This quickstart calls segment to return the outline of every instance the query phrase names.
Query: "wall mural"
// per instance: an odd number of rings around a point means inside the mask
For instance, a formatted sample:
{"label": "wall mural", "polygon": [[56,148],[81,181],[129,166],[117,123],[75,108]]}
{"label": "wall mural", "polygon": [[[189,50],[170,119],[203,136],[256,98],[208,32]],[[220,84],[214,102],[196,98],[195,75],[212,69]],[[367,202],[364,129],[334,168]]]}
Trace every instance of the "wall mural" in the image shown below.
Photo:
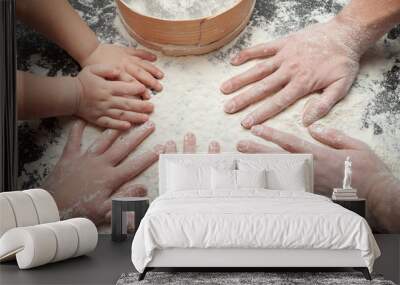
{"label": "wall mural", "polygon": [[[228,63],[231,57],[244,48],[275,39],[314,23],[326,21],[338,12],[347,2],[342,0],[322,1],[268,0],[258,0],[249,25],[236,39],[223,48],[204,56],[170,57],[157,53],[158,59],[155,63],[166,75],[160,82],[164,89],[160,92],[152,92],[151,101],[155,107],[149,122],[121,136],[112,131],[102,133],[101,129],[90,124],[75,123],[75,118],[52,118],[33,121],[20,121],[18,126],[19,148],[19,188],[24,189],[42,186],[68,188],[72,196],[63,197],[65,205],[64,215],[89,215],[94,211],[100,218],[94,221],[100,224],[109,219],[109,205],[103,195],[109,195],[118,188],[135,195],[148,195],[152,198],[158,196],[156,156],[160,151],[177,152],[234,152],[238,151],[247,152],[265,151],[274,144],[256,135],[264,130],[249,130],[242,127],[242,120],[259,105],[254,105],[233,114],[224,113],[224,104],[235,95],[224,95],[220,90],[220,85],[226,80],[254,66],[254,61],[236,67]],[[360,72],[348,96],[338,103],[329,114],[318,122],[317,133],[323,127],[335,128],[367,144],[371,148],[362,159],[352,157],[353,168],[359,167],[375,153],[383,162],[380,168],[389,170],[395,177],[400,178],[400,27],[398,26],[382,38],[375,46],[368,50],[361,62]],[[81,68],[68,54],[42,36],[23,24],[17,23],[18,69],[45,76],[77,75]],[[70,2],[103,43],[114,43],[135,47],[139,46],[127,33],[116,14],[116,7],[113,0],[74,0]],[[297,136],[297,147],[286,145],[288,149],[298,153],[310,150],[299,146],[309,146],[302,140],[321,145],[302,124],[303,109],[310,96],[299,100],[286,110],[266,122],[266,126]],[[343,172],[333,172],[333,168],[342,169],[346,155],[331,153],[325,157],[331,159],[333,167],[323,169],[324,163],[322,157],[316,165],[316,174],[325,172],[331,175],[316,182],[316,191],[329,196],[333,187],[340,187],[343,179]],[[100,158],[105,153],[98,150],[102,147],[113,154],[116,164],[123,163],[131,170],[122,181],[104,185],[105,177],[116,174],[107,169],[101,170]],[[79,147],[81,135],[81,148],[96,154],[98,160],[88,161],[82,158],[76,149],[68,160],[56,166],[61,157],[71,129],[74,124],[75,141],[71,143],[72,147]],[[100,136],[105,139],[120,136],[114,146],[101,146]],[[127,141],[135,141],[135,151],[127,153]],[[86,188],[97,187],[90,197],[84,196],[91,190]],[[78,44],[86,39],[76,39]]]}

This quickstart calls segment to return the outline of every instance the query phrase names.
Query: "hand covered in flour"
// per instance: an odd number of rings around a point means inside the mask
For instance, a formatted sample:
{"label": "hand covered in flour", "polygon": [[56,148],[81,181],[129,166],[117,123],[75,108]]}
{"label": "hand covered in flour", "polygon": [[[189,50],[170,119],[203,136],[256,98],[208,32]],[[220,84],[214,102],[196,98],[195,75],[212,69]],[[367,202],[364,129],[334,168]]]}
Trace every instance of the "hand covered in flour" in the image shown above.
{"label": "hand covered in flour", "polygon": [[318,120],[327,114],[337,102],[341,100],[348,92],[359,71],[359,61],[364,49],[360,48],[353,27],[335,19],[327,23],[312,25],[298,32],[293,33],[283,38],[243,50],[231,59],[232,65],[240,65],[252,59],[264,59],[245,72],[230,79],[222,84],[221,91],[227,95],[248,85],[253,84],[248,88],[228,101],[224,107],[225,113],[235,113],[259,101],[264,101],[254,111],[247,115],[241,123],[243,127],[248,128],[261,123],[278,114],[303,97],[318,92],[318,96],[309,100],[305,107],[303,115],[303,124],[307,126]]}
{"label": "hand covered in flour", "polygon": [[253,134],[267,141],[276,144],[282,148],[276,148],[257,143],[249,140],[238,141],[237,148],[240,152],[249,153],[274,153],[278,152],[305,153],[311,153],[314,157],[314,186],[315,192],[330,196],[334,187],[340,187],[343,177],[343,164],[347,156],[351,157],[353,164],[352,186],[358,190],[358,195],[363,198],[367,199],[368,208],[370,217],[375,225],[379,230],[391,232],[398,232],[400,229],[400,209],[398,206],[400,202],[400,182],[393,175],[381,159],[363,142],[357,139],[352,138],[337,130],[323,127],[314,124],[308,128],[309,132],[313,138],[324,145],[319,145],[309,142],[287,133],[261,125],[254,126],[251,130]]}
{"label": "hand covered in flour", "polygon": [[[113,44],[99,44],[95,50],[86,58],[82,60],[80,64],[83,67],[94,64],[113,64],[117,65],[129,75],[124,77],[129,81],[140,82],[148,88],[157,91],[162,91],[162,86],[158,80],[164,77],[163,72],[150,62],[156,61],[157,57],[153,54],[144,50],[121,46]],[[148,98],[150,96],[149,91],[145,89],[144,93]]]}
{"label": "hand covered in flour", "polygon": [[[184,136],[183,145],[183,153],[196,153],[197,144],[196,143],[196,136],[192,133],[188,133]],[[208,153],[213,154],[221,153],[220,152],[221,150],[220,145],[217,141],[211,141],[208,147]],[[166,143],[165,148],[165,153],[177,153],[177,146],[175,142],[171,140]]]}
{"label": "hand covered in flour", "polygon": [[147,196],[147,189],[142,185],[135,184],[134,179],[158,160],[159,154],[164,151],[164,146],[158,145],[153,148],[133,157],[128,157],[155,129],[154,124],[149,121],[124,133],[114,130],[105,130],[92,144],[87,150],[82,152],[81,145],[82,136],[85,126],[82,121],[78,121],[72,128],[61,158],[43,184],[43,188],[49,191],[55,199],[62,215],[64,218],[77,217],[87,217],[97,224],[101,224],[109,220],[111,216],[111,199],[115,196]]}
{"label": "hand covered in flour", "polygon": [[148,114],[152,112],[154,108],[153,104],[135,97],[145,93],[145,87],[140,83],[136,81],[125,82],[124,77],[130,76],[115,65],[98,64],[88,66],[83,69],[75,79],[77,88],[77,98],[76,115],[100,127],[123,130],[127,130],[134,124],[140,124],[147,121],[149,118]]}

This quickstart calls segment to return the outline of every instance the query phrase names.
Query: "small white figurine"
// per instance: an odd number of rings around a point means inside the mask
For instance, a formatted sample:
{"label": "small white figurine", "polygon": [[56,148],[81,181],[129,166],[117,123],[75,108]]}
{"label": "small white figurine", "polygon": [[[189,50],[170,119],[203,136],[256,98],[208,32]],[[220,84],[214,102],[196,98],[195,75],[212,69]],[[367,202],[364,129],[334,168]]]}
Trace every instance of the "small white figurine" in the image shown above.
{"label": "small white figurine", "polygon": [[352,167],[352,162],[350,158],[351,157],[347,157],[345,162],[344,163],[344,174],[343,185],[343,189],[352,189],[351,185]]}

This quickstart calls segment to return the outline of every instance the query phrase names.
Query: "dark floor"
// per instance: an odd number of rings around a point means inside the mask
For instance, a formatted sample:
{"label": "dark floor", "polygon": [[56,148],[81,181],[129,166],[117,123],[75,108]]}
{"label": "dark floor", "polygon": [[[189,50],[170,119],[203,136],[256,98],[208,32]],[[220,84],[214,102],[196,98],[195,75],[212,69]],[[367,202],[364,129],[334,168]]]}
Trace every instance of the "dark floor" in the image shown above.
{"label": "dark floor", "polygon": [[[130,250],[131,240],[119,243],[112,242],[109,235],[99,235],[99,243],[95,251],[88,256],[80,257],[28,270],[19,270],[15,262],[4,263],[0,265],[0,285],[35,284],[115,284],[121,274],[125,272],[132,272],[134,269],[130,259]],[[385,279],[391,280],[398,284],[400,281],[400,235],[375,235],[383,256],[376,261],[374,273],[379,273],[384,275]]]}
{"label": "dark floor", "polygon": [[15,262],[11,262],[0,265],[0,285],[29,284],[115,284],[121,274],[125,272],[130,272],[134,270],[133,266],[130,259],[130,251],[131,241],[127,241],[119,243],[111,242],[111,235],[100,235],[98,245],[95,251],[88,255],[28,270],[19,270]]}

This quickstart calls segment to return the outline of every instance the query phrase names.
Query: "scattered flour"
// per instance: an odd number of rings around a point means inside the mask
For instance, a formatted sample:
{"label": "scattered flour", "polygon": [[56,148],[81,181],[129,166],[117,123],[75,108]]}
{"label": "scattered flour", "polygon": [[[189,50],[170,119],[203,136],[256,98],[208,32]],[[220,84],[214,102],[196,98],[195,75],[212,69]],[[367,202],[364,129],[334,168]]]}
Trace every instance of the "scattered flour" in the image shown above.
{"label": "scattered flour", "polygon": [[[242,66],[234,67],[229,64],[228,59],[235,51],[236,43],[246,37],[245,46],[250,46],[280,37],[281,27],[289,24],[296,16],[291,1],[282,3],[276,11],[275,19],[269,23],[262,17],[256,17],[252,20],[258,24],[251,23],[238,39],[221,50],[204,56],[168,57],[158,54],[159,59],[156,64],[165,72],[166,76],[162,81],[164,88],[163,92],[154,96],[152,100],[156,107],[155,113],[151,117],[157,128],[156,132],[149,137],[141,147],[145,149],[172,138],[176,141],[181,150],[184,133],[189,131],[194,132],[197,138],[199,152],[206,152],[209,142],[214,139],[220,142],[223,152],[236,152],[236,142],[242,139],[250,139],[269,144],[264,141],[256,138],[240,126],[240,122],[249,112],[259,106],[259,103],[236,114],[230,115],[223,112],[223,106],[226,101],[237,94],[229,95],[222,95],[219,91],[220,84],[227,79],[254,65],[255,61],[250,62]],[[368,52],[364,58],[357,80],[350,93],[324,118],[319,122],[323,125],[339,129],[352,136],[367,142],[372,148],[388,165],[394,172],[396,176],[400,178],[400,154],[393,151],[393,146],[386,141],[394,138],[375,136],[372,129],[362,128],[362,117],[368,102],[378,93],[381,87],[376,83],[382,80],[384,72],[391,60],[386,57],[381,40],[376,47]],[[302,99],[282,113],[267,122],[269,126],[291,133],[318,144],[308,133],[302,124],[302,111],[305,104],[311,97]],[[157,196],[157,167],[152,167],[151,171],[146,171],[137,181],[149,186],[151,197]],[[334,15],[314,10],[311,17],[321,22],[327,21]],[[114,24],[121,35],[128,35],[117,17]],[[133,39],[125,38],[135,45]],[[226,56],[221,60],[217,59],[222,55]],[[395,48],[400,51],[400,45]]]}
{"label": "scattered flour", "polygon": [[[296,11],[305,6],[299,1],[268,1],[269,11],[264,12],[265,17],[256,12],[246,30],[232,43],[219,50],[205,56],[169,57],[158,54],[157,65],[165,72],[165,77],[162,81],[164,88],[162,92],[153,96],[152,101],[156,108],[150,119],[156,124],[156,131],[144,141],[132,155],[133,158],[143,151],[150,149],[155,145],[171,139],[176,141],[181,152],[184,133],[194,132],[197,138],[198,152],[205,152],[211,139],[219,141],[223,152],[236,152],[236,142],[243,139],[251,139],[267,144],[266,142],[251,135],[249,131],[242,128],[240,122],[249,112],[259,105],[259,103],[236,114],[230,115],[223,112],[224,102],[236,95],[222,95],[219,91],[219,87],[222,82],[254,65],[255,60],[237,68],[229,64],[229,58],[242,48],[275,39],[292,31],[300,29],[303,25],[315,21],[324,22],[334,15],[321,8],[309,9],[306,20]],[[399,143],[400,127],[391,134],[374,135],[373,129],[363,127],[362,119],[369,102],[380,92],[384,73],[392,66],[395,59],[392,55],[400,52],[400,42],[391,41],[391,47],[385,46],[383,39],[363,57],[360,73],[351,91],[320,123],[325,126],[337,128],[352,136],[365,141],[388,165],[397,177],[400,177],[400,153],[395,147]],[[310,97],[300,100],[285,111],[268,121],[267,125],[293,134],[316,143],[302,125],[301,118],[304,105]],[[57,143],[49,145],[41,158],[24,166],[27,173],[38,171],[41,177],[50,171],[61,155],[70,125],[70,120],[61,121],[62,131]],[[158,195],[158,186],[157,165],[153,166],[135,179],[135,183],[147,185],[152,198]],[[117,17],[114,25],[121,35],[114,34],[111,38],[101,38],[102,41],[124,42],[136,47],[138,44],[130,38]],[[83,148],[87,148],[100,134],[100,130],[93,127],[87,127],[84,134]],[[382,129],[390,128],[382,116]],[[21,175],[20,184],[29,178]],[[49,165],[45,169],[42,164]],[[297,7],[296,2],[300,3]]]}
{"label": "scattered flour", "polygon": [[94,0],[78,0],[78,2],[82,5],[87,6],[91,7],[89,6],[93,6],[93,4]]}
{"label": "scattered flour", "polygon": [[177,19],[182,20],[202,18],[218,14],[233,6],[239,0],[204,0],[200,1],[196,0],[125,0],[130,7],[141,14],[157,18],[166,19]]}

